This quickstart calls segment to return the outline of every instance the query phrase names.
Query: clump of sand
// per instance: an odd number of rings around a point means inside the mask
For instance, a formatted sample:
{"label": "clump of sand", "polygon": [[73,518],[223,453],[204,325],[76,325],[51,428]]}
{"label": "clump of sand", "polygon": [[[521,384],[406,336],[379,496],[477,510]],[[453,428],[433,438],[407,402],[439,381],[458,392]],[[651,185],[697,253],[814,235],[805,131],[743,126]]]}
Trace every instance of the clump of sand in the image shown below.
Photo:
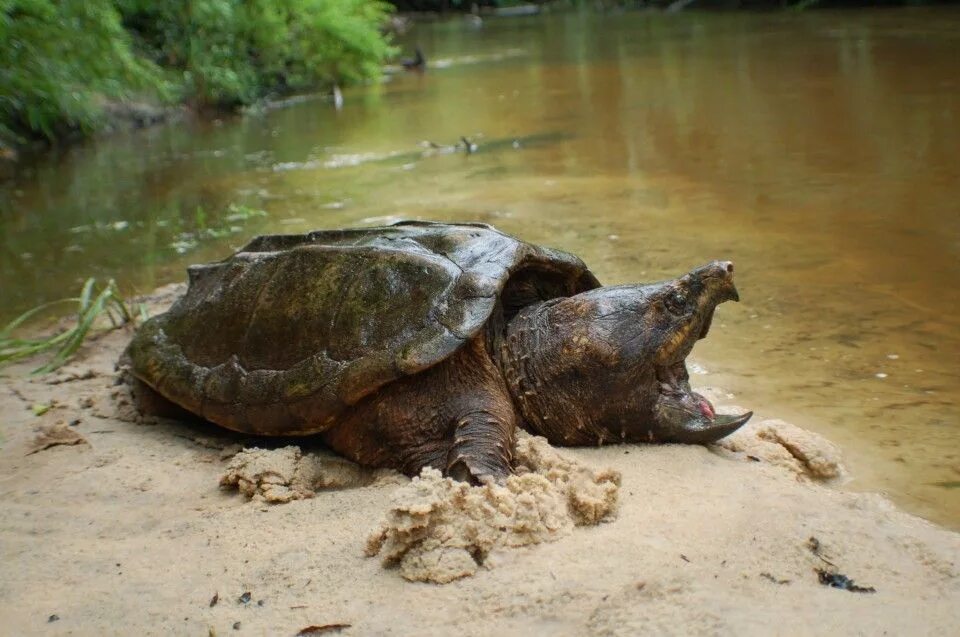
{"label": "clump of sand", "polygon": [[769,419],[755,423],[751,423],[716,443],[718,448],[787,469],[801,477],[821,481],[828,481],[845,477],[846,471],[843,466],[839,447],[817,434],[779,419]]}
{"label": "clump of sand", "polygon": [[276,449],[247,448],[232,457],[226,470],[220,479],[220,486],[228,488],[236,488],[249,498],[274,503],[283,503],[312,497],[317,490],[347,488],[367,485],[385,474],[394,472],[368,470],[344,459],[327,454],[311,453],[304,454],[298,446],[288,446]]}
{"label": "clump of sand", "polygon": [[475,574],[493,551],[554,541],[570,533],[574,526],[593,525],[612,519],[616,514],[620,474],[614,470],[595,471],[556,452],[544,439],[519,432],[516,452],[519,472],[501,484],[490,483],[476,487],[442,477],[438,470],[428,469],[394,494],[392,506],[378,529],[369,537],[366,551],[369,556],[380,555],[384,566],[397,566],[406,580],[445,583]]}

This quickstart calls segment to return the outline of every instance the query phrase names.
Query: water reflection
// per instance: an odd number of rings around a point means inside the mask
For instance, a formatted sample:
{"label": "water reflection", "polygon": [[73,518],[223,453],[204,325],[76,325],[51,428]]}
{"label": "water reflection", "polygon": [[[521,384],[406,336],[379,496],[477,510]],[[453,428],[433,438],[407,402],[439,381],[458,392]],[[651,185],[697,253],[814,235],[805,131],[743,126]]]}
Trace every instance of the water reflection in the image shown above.
{"label": "water reflection", "polygon": [[[960,449],[960,329],[960,205],[955,191],[960,172],[959,12],[940,9],[788,15],[569,16],[489,22],[479,31],[453,23],[417,27],[405,44],[452,63],[421,75],[398,75],[381,85],[348,91],[342,112],[320,99],[217,123],[188,122],[75,148],[31,167],[0,189],[0,261],[5,315],[68,292],[91,273],[117,276],[126,288],[144,290],[181,276],[186,263],[217,258],[255,232],[289,232],[409,217],[488,221],[525,238],[578,252],[606,283],[673,276],[714,257],[736,260],[743,303],[722,308],[714,334],[693,353],[707,373],[694,380],[730,388],[742,403],[820,431],[845,446],[859,487],[886,489],[904,505],[944,523],[960,525]],[[268,218],[246,217],[235,234],[200,241],[177,254],[177,237],[226,224],[230,202],[265,208]],[[464,135],[480,144],[478,153],[425,154],[421,141],[452,145]]]}

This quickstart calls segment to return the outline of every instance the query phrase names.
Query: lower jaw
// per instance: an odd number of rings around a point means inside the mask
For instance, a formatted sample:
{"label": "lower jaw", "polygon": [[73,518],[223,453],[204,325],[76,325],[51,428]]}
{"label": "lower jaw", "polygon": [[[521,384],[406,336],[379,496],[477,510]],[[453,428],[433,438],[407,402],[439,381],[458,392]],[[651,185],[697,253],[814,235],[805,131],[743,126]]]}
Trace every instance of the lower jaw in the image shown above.
{"label": "lower jaw", "polygon": [[[753,414],[749,412],[738,416],[718,415],[713,405],[703,396],[692,390],[684,358],[655,367],[655,375],[659,391],[648,436],[650,442],[673,442],[699,444],[709,444],[731,433],[746,423]],[[704,323],[698,339],[705,337],[709,329],[712,318],[712,311]],[[673,356],[677,355],[681,350],[675,348]]]}

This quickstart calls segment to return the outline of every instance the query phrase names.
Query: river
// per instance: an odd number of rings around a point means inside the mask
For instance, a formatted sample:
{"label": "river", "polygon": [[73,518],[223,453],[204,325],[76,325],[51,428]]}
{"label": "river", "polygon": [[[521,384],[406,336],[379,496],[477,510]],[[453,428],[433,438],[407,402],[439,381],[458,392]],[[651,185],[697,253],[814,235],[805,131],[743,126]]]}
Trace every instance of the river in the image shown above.
{"label": "river", "polygon": [[[327,99],[306,97],[281,107],[215,121],[190,121],[97,140],[28,162],[0,186],[0,319],[44,301],[73,294],[86,276],[115,277],[130,294],[183,278],[186,264],[223,257],[253,234],[381,223],[403,218],[484,221],[529,240],[577,252],[606,284],[668,278],[714,258],[735,260],[742,303],[721,306],[710,337],[696,347],[694,384],[726,387],[738,403],[819,432],[843,446],[855,489],[883,491],[908,510],[960,530],[960,64],[960,10],[938,8],[792,13],[593,14],[486,20],[480,29],[458,19],[418,26],[398,42],[408,52],[419,43],[432,66],[425,74],[395,74],[380,84],[346,90],[340,112]],[[477,153],[444,152],[464,135],[477,145]],[[260,217],[242,206],[264,209]]]}

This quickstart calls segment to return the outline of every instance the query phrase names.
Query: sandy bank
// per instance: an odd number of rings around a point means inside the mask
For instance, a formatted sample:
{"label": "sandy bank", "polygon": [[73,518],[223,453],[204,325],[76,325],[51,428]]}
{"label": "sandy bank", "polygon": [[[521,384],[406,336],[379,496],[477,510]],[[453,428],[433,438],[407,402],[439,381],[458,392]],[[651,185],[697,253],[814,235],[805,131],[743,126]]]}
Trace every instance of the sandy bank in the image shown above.
{"label": "sandy bank", "polygon": [[[836,474],[835,451],[821,439],[783,423],[761,419],[721,447],[639,446],[554,450],[528,442],[529,471],[503,492],[465,491],[434,476],[415,483],[389,472],[366,472],[340,462],[302,440],[291,442],[319,463],[298,471],[299,452],[283,452],[287,468],[266,471],[268,499],[256,480],[243,478],[242,448],[264,444],[210,427],[170,422],[136,423],[115,380],[113,364],[129,336],[118,330],[90,343],[70,368],[50,377],[29,379],[17,374],[29,367],[7,369],[0,390],[0,528],[0,624],[6,634],[219,634],[293,635],[309,625],[350,624],[341,634],[445,635],[826,634],[957,634],[960,630],[960,536],[899,511],[879,495],[850,493],[822,481]],[[385,569],[381,559],[410,513],[436,516],[427,539],[462,552],[441,552],[472,574],[443,585],[406,581],[402,565]],[[834,569],[877,592],[855,593],[820,585],[816,569]],[[478,519],[498,519],[494,525],[468,527],[477,535],[468,543],[451,536],[465,518],[445,505],[452,502]],[[33,453],[39,429],[65,442]],[[432,505],[397,509],[416,488]],[[33,405],[52,405],[45,414],[34,416]],[[536,543],[501,538],[534,537]],[[578,506],[592,513],[576,519]]]}

